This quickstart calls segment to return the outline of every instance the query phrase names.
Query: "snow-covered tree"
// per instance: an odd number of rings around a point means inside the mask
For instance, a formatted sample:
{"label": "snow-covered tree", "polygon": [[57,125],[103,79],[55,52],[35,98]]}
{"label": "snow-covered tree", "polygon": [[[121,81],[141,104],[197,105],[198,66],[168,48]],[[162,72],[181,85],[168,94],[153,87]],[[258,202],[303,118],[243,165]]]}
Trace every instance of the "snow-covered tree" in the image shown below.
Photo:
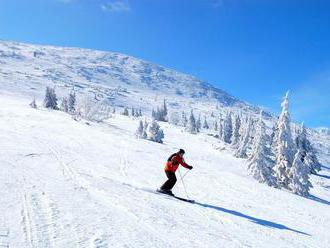
{"label": "snow-covered tree", "polygon": [[164,98],[163,103],[163,108],[162,108],[164,120],[167,121],[168,121],[168,111],[166,101]]}
{"label": "snow-covered tree", "polygon": [[198,131],[195,118],[192,110],[191,109],[191,113],[190,115],[188,124],[186,128],[187,131],[192,134],[196,134]]}
{"label": "snow-covered tree", "polygon": [[239,133],[241,125],[241,120],[239,116],[237,115],[235,115],[234,120],[233,131],[231,139],[231,144],[233,147],[237,146],[240,140],[240,133]]}
{"label": "snow-covered tree", "polygon": [[273,125],[270,137],[270,144],[272,148],[275,152],[276,149],[275,146],[275,136],[277,132],[277,123],[278,121]]}
{"label": "snow-covered tree", "polygon": [[227,113],[224,120],[223,125],[223,138],[224,142],[229,143],[231,142],[231,138],[233,133],[232,122],[232,117],[231,113]]}
{"label": "snow-covered tree", "polygon": [[113,114],[117,113],[116,112],[115,106],[112,111]]}
{"label": "snow-covered tree", "polygon": [[201,116],[199,113],[199,116],[196,122],[196,126],[197,132],[200,132],[201,126]]}
{"label": "snow-covered tree", "polygon": [[181,114],[182,113],[174,111],[170,113],[169,118],[169,122],[174,125],[182,125]]}
{"label": "snow-covered tree", "polygon": [[135,117],[135,111],[133,107],[132,106],[131,112],[131,116],[134,117]]}
{"label": "snow-covered tree", "polygon": [[46,92],[44,100],[44,107],[52,109],[58,110],[57,99],[56,92],[55,94],[55,89],[50,87],[46,87]]}
{"label": "snow-covered tree", "polygon": [[61,105],[60,109],[64,112],[66,112],[67,114],[68,110],[68,100],[65,96],[63,99],[62,97]]}
{"label": "snow-covered tree", "polygon": [[101,122],[109,118],[110,116],[111,110],[109,105],[104,101],[101,102],[96,100],[90,96],[86,96],[78,100],[76,110],[74,116],[75,120],[78,120],[82,118],[89,121],[97,122]]}
{"label": "snow-covered tree", "polygon": [[256,180],[262,183],[266,183],[270,186],[276,186],[276,178],[274,177],[274,173],[273,169],[274,163],[271,158],[271,154],[270,149],[267,145],[267,140],[269,140],[267,137],[265,124],[262,119],[262,113],[260,116],[255,137],[251,155],[248,160],[248,168],[249,174],[253,176]]}
{"label": "snow-covered tree", "polygon": [[219,139],[223,141],[224,140],[223,137],[223,120],[221,119],[219,119],[219,128],[218,126]]}
{"label": "snow-covered tree", "polygon": [[289,189],[296,194],[304,196],[308,196],[309,195],[309,191],[312,186],[312,185],[309,180],[310,169],[307,165],[302,162],[303,160],[303,153],[298,149],[295,155],[294,160],[289,172],[289,176],[291,179],[291,181],[289,185]]}
{"label": "snow-covered tree", "polygon": [[217,131],[218,131],[218,123],[219,122],[215,121],[214,126],[214,130]]}
{"label": "snow-covered tree", "polygon": [[206,117],[204,117],[204,121],[203,126],[204,129],[209,129],[209,127],[208,123],[206,119]]}
{"label": "snow-covered tree", "polygon": [[162,130],[157,122],[158,121],[153,120],[148,126],[147,131],[147,137],[148,139],[159,143],[163,143],[164,134]]}
{"label": "snow-covered tree", "polygon": [[34,97],[33,101],[29,104],[30,107],[36,109],[37,107],[36,101]]}
{"label": "snow-covered tree", "polygon": [[321,170],[321,165],[318,160],[317,158],[315,149],[313,147],[307,137],[307,133],[306,129],[303,124],[302,124],[299,130],[297,130],[297,135],[295,139],[295,144],[297,148],[298,149],[299,149],[302,155],[302,162],[310,168],[310,172],[314,174]]}
{"label": "snow-covered tree", "polygon": [[274,138],[274,145],[275,149],[276,163],[274,168],[277,181],[278,185],[282,187],[288,188],[289,184],[291,180],[289,173],[291,167],[293,162],[294,146],[291,134],[290,121],[289,108],[289,104],[288,91],[281,104],[282,110],[280,116],[278,120],[276,132]]}
{"label": "snow-covered tree", "polygon": [[72,114],[74,114],[76,110],[76,96],[75,91],[73,91],[69,94],[68,105],[68,112]]}
{"label": "snow-covered tree", "polygon": [[181,117],[181,123],[183,127],[187,127],[188,121],[185,113],[183,110]]}
{"label": "snow-covered tree", "polygon": [[146,129],[141,119],[139,122],[138,130],[137,128],[136,132],[136,134],[135,132],[137,138],[145,139],[147,138]]}
{"label": "snow-covered tree", "polygon": [[247,153],[250,143],[251,125],[252,121],[249,117],[245,125],[244,126],[244,133],[242,139],[241,139],[237,149],[234,155],[235,157],[242,158],[246,158],[248,157]]}
{"label": "snow-covered tree", "polygon": [[144,127],[144,131],[147,132],[148,126],[149,124],[145,118],[143,126]]}
{"label": "snow-covered tree", "polygon": [[129,112],[127,107],[125,107],[123,112],[122,115],[127,116],[129,116]]}

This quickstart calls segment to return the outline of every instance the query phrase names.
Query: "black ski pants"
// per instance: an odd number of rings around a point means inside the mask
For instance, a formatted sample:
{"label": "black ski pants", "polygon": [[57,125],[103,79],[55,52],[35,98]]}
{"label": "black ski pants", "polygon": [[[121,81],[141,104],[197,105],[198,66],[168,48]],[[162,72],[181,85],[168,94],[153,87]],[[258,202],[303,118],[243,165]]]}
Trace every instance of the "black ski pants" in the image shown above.
{"label": "black ski pants", "polygon": [[171,171],[165,171],[166,175],[168,179],[161,187],[160,189],[163,190],[171,190],[174,186],[176,183],[177,179],[175,173]]}

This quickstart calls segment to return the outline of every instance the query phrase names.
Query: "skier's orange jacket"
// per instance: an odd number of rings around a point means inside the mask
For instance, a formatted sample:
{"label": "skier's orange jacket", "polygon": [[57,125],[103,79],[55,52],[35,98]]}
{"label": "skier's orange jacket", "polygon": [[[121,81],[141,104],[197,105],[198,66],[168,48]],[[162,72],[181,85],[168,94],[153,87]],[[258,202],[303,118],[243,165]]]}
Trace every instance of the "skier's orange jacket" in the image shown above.
{"label": "skier's orange jacket", "polygon": [[188,168],[188,166],[185,162],[183,158],[177,153],[173,153],[169,158],[165,166],[165,171],[170,171],[175,172],[178,168],[179,164],[186,168]]}

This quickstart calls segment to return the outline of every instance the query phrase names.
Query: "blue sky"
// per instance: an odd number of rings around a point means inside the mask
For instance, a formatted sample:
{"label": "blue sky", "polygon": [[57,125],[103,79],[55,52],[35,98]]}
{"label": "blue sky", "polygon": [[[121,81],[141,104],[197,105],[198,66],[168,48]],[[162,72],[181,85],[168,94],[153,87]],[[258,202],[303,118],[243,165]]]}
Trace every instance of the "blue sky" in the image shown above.
{"label": "blue sky", "polygon": [[144,59],[193,75],[227,91],[233,95],[254,104],[260,105],[274,112],[278,112],[281,98],[288,89],[291,93],[291,116],[296,121],[304,121],[309,127],[330,126],[330,1],[326,0],[0,0],[0,39],[52,45],[84,47],[89,48],[121,52]]}

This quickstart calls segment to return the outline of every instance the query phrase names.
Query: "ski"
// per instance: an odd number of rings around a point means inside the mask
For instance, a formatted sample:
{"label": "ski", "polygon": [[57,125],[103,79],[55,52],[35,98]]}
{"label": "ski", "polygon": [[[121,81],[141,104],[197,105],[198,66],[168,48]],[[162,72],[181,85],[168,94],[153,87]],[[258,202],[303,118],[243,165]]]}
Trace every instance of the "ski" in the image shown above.
{"label": "ski", "polygon": [[195,201],[190,199],[180,197],[173,195],[175,194],[170,194],[165,192],[158,189],[155,191],[160,194],[161,194],[174,198],[178,200],[185,201],[183,202],[195,203]]}
{"label": "ski", "polygon": [[187,202],[191,203],[195,203],[195,200],[189,199],[184,198],[180,197],[174,195],[173,197],[176,199]]}

